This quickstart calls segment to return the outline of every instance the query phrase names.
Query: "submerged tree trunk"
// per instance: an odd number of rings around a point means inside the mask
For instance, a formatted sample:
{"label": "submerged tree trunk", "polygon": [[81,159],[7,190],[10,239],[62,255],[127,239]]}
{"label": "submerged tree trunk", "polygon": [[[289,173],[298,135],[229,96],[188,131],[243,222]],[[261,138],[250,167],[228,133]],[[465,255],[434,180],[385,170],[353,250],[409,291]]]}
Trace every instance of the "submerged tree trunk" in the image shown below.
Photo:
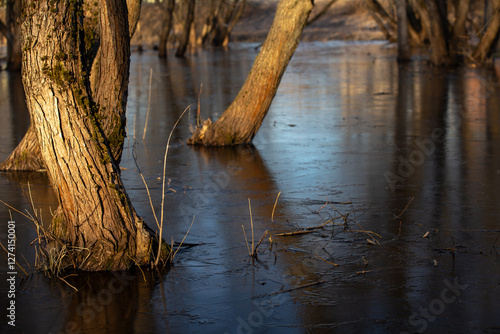
{"label": "submerged tree trunk", "polygon": [[447,20],[441,14],[439,5],[436,2],[436,0],[417,0],[419,11],[424,29],[429,39],[431,48],[431,54],[430,61],[433,65],[440,66],[450,65],[451,61],[446,37],[447,35],[444,29],[447,26],[443,20]]}
{"label": "submerged tree trunk", "polygon": [[311,0],[281,0],[278,5],[274,21],[266,39],[242,88],[233,102],[216,123],[206,122],[202,127],[198,127],[188,141],[188,144],[200,144],[208,146],[219,146],[241,144],[251,142],[261,125],[274,97],[283,74],[299,42],[304,27],[313,5]]}
{"label": "submerged tree trunk", "polygon": [[[165,0],[165,3],[163,4],[165,12],[165,18],[161,30],[159,41],[159,45],[158,56],[161,58],[167,58],[167,44],[169,35],[172,28],[173,20],[173,12],[175,8],[175,0]],[[165,5],[166,2],[166,7]]]}
{"label": "submerged tree trunk", "polygon": [[398,62],[406,62],[410,60],[410,47],[408,39],[408,25],[406,5],[406,0],[397,0],[397,22],[398,36],[397,40],[398,50],[398,56],[397,58]]}
{"label": "submerged tree trunk", "polygon": [[18,21],[21,16],[21,0],[6,0],[6,19],[4,24],[0,19],[0,30],[5,36],[7,40],[7,64],[6,69],[9,71],[21,71],[21,57],[22,55],[21,48],[20,27]]}
{"label": "submerged tree trunk", "polygon": [[491,60],[491,58],[496,48],[498,42],[500,31],[500,0],[492,0],[494,11],[489,23],[483,36],[480,42],[474,51],[472,56],[473,60],[481,64]]}
{"label": "submerged tree trunk", "polygon": [[184,0],[186,7],[186,17],[184,21],[183,30],[179,44],[175,56],[178,57],[184,57],[189,43],[191,29],[193,24],[195,11],[195,0]]}
{"label": "submerged tree trunk", "polygon": [[[110,139],[102,125],[106,122],[107,108],[113,108],[110,118],[125,114],[130,56],[130,42],[126,0],[99,0],[92,2],[91,9],[99,21],[100,47],[102,54],[100,61],[100,81],[94,93],[91,88],[89,71],[94,52],[88,38],[89,31],[83,28],[83,3],[79,1],[65,2],[30,2],[23,8],[26,15],[22,28],[23,64],[23,81],[26,93],[28,107],[51,183],[60,203],[60,215],[56,215],[51,225],[52,231],[70,252],[68,260],[82,270],[115,270],[128,269],[132,264],[147,265],[153,260],[153,245],[155,238],[132,206],[121,181],[119,168],[112,152],[112,141],[123,142],[123,138]],[[115,119],[116,131],[122,132],[126,123]],[[101,106],[97,101],[104,101],[103,95],[108,97],[109,103]]]}
{"label": "submerged tree trunk", "polygon": [[[83,20],[85,28],[85,42],[88,49],[88,58],[85,65],[89,73],[91,73],[90,82],[92,92],[95,92],[95,99],[97,104],[101,106],[100,111],[101,124],[106,135],[109,138],[113,155],[116,161],[120,161],[123,144],[122,140],[125,135],[125,130],[122,126],[125,122],[125,114],[113,106],[119,99],[118,97],[112,98],[105,88],[101,89],[100,87],[105,87],[112,78],[100,75],[106,72],[105,68],[115,61],[100,49],[101,45],[100,38],[100,28],[94,16],[95,10],[91,10],[95,1],[91,0],[84,0],[84,5],[86,12]],[[33,125],[31,125],[24,138],[7,159],[0,164],[0,170],[5,171],[33,171],[44,169],[43,160],[40,154],[40,150],[38,141],[34,132]],[[140,14],[141,0],[127,0],[128,13],[129,33],[130,37],[134,34]],[[99,94],[100,89],[103,93]]]}

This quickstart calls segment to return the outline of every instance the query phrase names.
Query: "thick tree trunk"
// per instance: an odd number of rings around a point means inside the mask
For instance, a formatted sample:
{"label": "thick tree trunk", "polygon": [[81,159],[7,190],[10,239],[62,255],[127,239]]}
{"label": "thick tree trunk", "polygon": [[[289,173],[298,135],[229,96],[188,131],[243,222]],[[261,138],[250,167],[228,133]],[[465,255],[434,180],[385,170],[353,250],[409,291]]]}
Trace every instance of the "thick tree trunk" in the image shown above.
{"label": "thick tree trunk", "polygon": [[[101,77],[101,73],[106,73],[106,68],[115,61],[110,58],[103,58],[107,61],[101,62],[102,53],[100,47],[100,29],[96,22],[92,8],[95,0],[85,0],[84,5],[86,17],[84,18],[85,34],[85,42],[88,49],[88,59],[85,65],[89,73],[91,73],[90,83],[92,92],[97,92],[102,86],[105,91],[107,83],[103,83],[112,79],[109,77]],[[118,163],[120,160],[123,147],[123,142],[122,140],[125,135],[125,131],[122,126],[125,121],[125,112],[112,106],[120,99],[109,98],[109,93],[105,92],[100,94],[96,94],[96,103],[100,105],[101,119],[102,126],[106,136],[110,141],[113,156]],[[0,170],[5,171],[31,171],[44,169],[43,162],[40,152],[38,141],[32,142],[36,137],[31,126],[25,137],[8,158],[0,164]],[[129,29],[130,37],[135,33],[140,14],[141,0],[127,0]]]}
{"label": "thick tree trunk", "polygon": [[266,115],[277,90],[283,74],[299,42],[304,27],[313,5],[312,0],[281,0],[278,5],[274,21],[266,39],[242,88],[233,102],[216,123],[206,122],[203,127],[198,127],[187,144],[200,144],[208,146],[219,146],[241,144],[251,142],[261,125],[263,120]]}
{"label": "thick tree trunk", "polygon": [[410,47],[408,39],[408,25],[406,5],[406,0],[397,0],[397,13],[398,35],[397,43],[398,45],[398,56],[397,58],[398,62],[406,62],[410,60],[411,56],[410,51]]}
{"label": "thick tree trunk", "polygon": [[[83,26],[82,1],[63,2],[28,2],[24,8],[26,15],[22,28],[23,38],[23,81],[27,98],[27,104],[40,146],[40,150],[55,192],[59,199],[61,215],[56,215],[51,226],[53,234],[58,236],[69,250],[72,263],[82,270],[119,270],[129,268],[132,264],[145,265],[152,261],[154,238],[143,221],[136,213],[132,206],[121,181],[119,168],[113,156],[112,148],[102,125],[109,108],[113,108],[112,116],[125,114],[130,57],[129,45],[130,41],[125,0],[97,0],[91,6],[100,23],[100,49],[102,53],[100,64],[101,81],[96,92],[91,91],[88,60],[94,52]],[[103,95],[112,101],[103,106],[96,102],[104,100]],[[125,123],[117,120],[115,125],[123,128]],[[114,129],[120,132],[124,129]]]}
{"label": "thick tree trunk", "polygon": [[6,22],[7,54],[7,65],[6,69],[9,71],[21,71],[21,56],[22,58],[21,46],[20,27],[18,21],[21,16],[21,0],[6,0]]}
{"label": "thick tree trunk", "polygon": [[195,0],[185,0],[184,2],[186,6],[186,17],[184,21],[183,30],[179,44],[175,56],[178,57],[184,57],[189,43],[190,35],[191,30],[194,19],[195,9]]}
{"label": "thick tree trunk", "polygon": [[175,8],[175,0],[165,0],[165,3],[162,5],[166,5],[164,11],[165,9],[165,17],[160,35],[159,41],[159,45],[158,56],[161,58],[167,58],[167,48],[168,38],[170,34],[172,28],[173,22],[173,12]]}
{"label": "thick tree trunk", "polygon": [[7,171],[35,171],[45,169],[45,165],[41,156],[40,149],[33,124],[32,123],[22,140],[8,158],[4,162],[0,163],[0,170]]}
{"label": "thick tree trunk", "polygon": [[474,51],[472,57],[474,61],[478,63],[483,64],[491,60],[491,58],[496,48],[498,42],[500,31],[500,0],[492,0],[494,11],[489,24],[480,42]]}

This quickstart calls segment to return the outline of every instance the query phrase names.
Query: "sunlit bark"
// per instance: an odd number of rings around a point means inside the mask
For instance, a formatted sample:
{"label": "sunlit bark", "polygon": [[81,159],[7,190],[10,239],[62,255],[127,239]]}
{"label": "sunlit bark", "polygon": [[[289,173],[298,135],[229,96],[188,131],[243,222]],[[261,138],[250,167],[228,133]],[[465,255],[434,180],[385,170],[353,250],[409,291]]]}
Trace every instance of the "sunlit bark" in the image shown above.
{"label": "sunlit bark", "polygon": [[[100,79],[93,92],[90,81],[89,60],[94,52],[83,23],[83,2],[27,2],[24,8],[26,15],[22,28],[23,64],[23,79],[28,107],[40,147],[40,151],[52,185],[60,203],[60,214],[56,215],[51,225],[52,232],[61,239],[70,252],[71,261],[79,268],[85,270],[123,270],[134,264],[143,265],[149,264],[152,260],[154,239],[149,229],[133,208],[121,181],[119,168],[113,153],[112,143],[123,145],[123,137],[114,139],[106,135],[106,126],[113,123],[114,133],[120,134],[124,131],[125,121],[115,119],[115,115],[125,115],[130,56],[130,42],[126,1],[99,0],[93,2],[90,9],[99,20],[99,49],[102,54],[99,63]],[[112,100],[102,105],[97,101]],[[108,117],[115,120],[107,121]]]}
{"label": "sunlit bark", "polygon": [[208,146],[219,146],[240,144],[251,142],[261,125],[263,120],[266,115],[277,90],[283,74],[299,42],[304,27],[313,5],[311,0],[281,0],[278,5],[274,21],[266,39],[242,88],[233,102],[221,116],[218,121],[212,124],[208,121],[204,125],[197,128],[192,137],[188,140],[188,144],[200,144]]}
{"label": "sunlit bark", "polygon": [[[101,50],[100,33],[100,27],[94,17],[95,10],[92,10],[95,1],[91,0],[86,0],[82,2],[85,9],[85,16],[83,20],[85,31],[86,44],[89,49],[88,56],[85,65],[87,72],[91,73],[90,82],[92,92],[95,92],[95,101],[100,107],[102,128],[110,142],[112,153],[116,161],[120,162],[123,145],[122,139],[125,135],[123,125],[125,121],[125,114],[113,106],[119,99],[115,92],[107,91],[106,87],[113,78],[100,75],[115,61],[109,57]],[[0,170],[5,171],[31,171],[44,169],[43,160],[40,155],[40,150],[38,142],[31,126],[23,139],[6,160],[0,163]],[[129,31],[131,37],[136,29],[140,14],[140,0],[127,0]],[[103,56],[104,61],[100,61]]]}

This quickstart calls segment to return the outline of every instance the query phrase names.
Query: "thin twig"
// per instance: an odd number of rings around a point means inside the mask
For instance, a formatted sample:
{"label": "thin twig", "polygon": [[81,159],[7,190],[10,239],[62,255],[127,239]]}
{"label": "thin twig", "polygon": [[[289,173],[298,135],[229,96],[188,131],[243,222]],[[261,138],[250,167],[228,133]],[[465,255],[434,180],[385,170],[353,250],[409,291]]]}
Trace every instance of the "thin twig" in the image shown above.
{"label": "thin twig", "polygon": [[152,80],[153,69],[151,67],[150,71],[149,90],[148,104],[147,113],[144,130],[143,133],[143,140],[144,142],[145,138],[147,130],[148,121],[150,109],[151,96],[151,92]]}
{"label": "thin twig", "polygon": [[302,230],[298,231],[290,232],[274,234],[276,236],[291,236],[305,234],[314,233],[314,231],[308,230]]}
{"label": "thin twig", "polygon": [[173,261],[175,257],[175,256],[179,250],[186,238],[189,233],[190,230],[194,222],[195,218],[195,216],[193,216],[193,219],[191,224],[189,228],[181,242],[177,248],[177,249],[171,258],[171,261]]}
{"label": "thin twig", "polygon": [[251,256],[250,248],[249,247],[247,238],[244,226],[242,224],[243,234],[244,232],[245,241],[246,243],[249,256]]}
{"label": "thin twig", "polygon": [[411,203],[414,199],[414,197],[411,197],[409,201],[403,211],[395,218],[396,220],[400,218],[408,208]]}
{"label": "thin twig", "polygon": [[160,256],[161,252],[161,248],[162,244],[161,241],[163,229],[164,215],[165,192],[165,186],[167,159],[170,142],[173,133],[179,122],[186,112],[190,109],[191,105],[189,105],[182,113],[177,120],[172,129],[169,135],[165,151],[164,160],[163,170],[162,185],[162,189],[161,212],[160,223],[159,240],[158,253],[155,265],[158,266]]}
{"label": "thin twig", "polygon": [[274,222],[274,214],[277,204],[279,197],[281,193],[281,190],[278,194],[276,199],[275,202],[272,212],[271,222]]}
{"label": "thin twig", "polygon": [[254,232],[253,221],[251,207],[251,203],[250,198],[248,198],[249,208],[251,223],[252,241],[252,251],[251,256],[255,255],[254,254]]}
{"label": "thin twig", "polygon": [[257,252],[257,250],[260,245],[264,239],[267,234],[268,234],[268,230],[266,230],[259,241],[255,247],[254,252],[255,255]]}

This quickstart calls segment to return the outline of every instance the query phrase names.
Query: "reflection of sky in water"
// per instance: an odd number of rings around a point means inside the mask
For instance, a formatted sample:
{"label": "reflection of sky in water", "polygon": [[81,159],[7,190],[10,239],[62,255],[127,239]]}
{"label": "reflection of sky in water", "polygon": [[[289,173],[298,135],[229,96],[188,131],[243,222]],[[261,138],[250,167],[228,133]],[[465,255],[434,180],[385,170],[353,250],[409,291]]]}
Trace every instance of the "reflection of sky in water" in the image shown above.
{"label": "reflection of sky in water", "polygon": [[[283,78],[275,99],[252,148],[191,148],[184,144],[190,133],[188,124],[194,124],[201,84],[201,116],[216,119],[236,96],[257,54],[256,44],[231,45],[229,52],[214,49],[202,50],[183,60],[171,57],[165,62],[159,61],[155,53],[132,54],[127,133],[122,163],[124,181],[136,210],[149,222],[154,222],[147,195],[132,158],[133,139],[137,138],[137,158],[148,184],[156,212],[160,213],[162,167],[165,145],[174,122],[189,104],[193,106],[174,132],[168,156],[165,239],[180,241],[195,214],[196,219],[187,241],[204,244],[178,254],[178,264],[161,280],[148,286],[135,283],[129,287],[138,296],[125,298],[142,305],[134,324],[150,323],[158,330],[213,332],[235,332],[243,320],[260,308],[254,302],[265,304],[274,314],[264,317],[261,328],[272,327],[271,332],[301,329],[280,325],[325,324],[343,323],[346,330],[381,332],[418,329],[407,325],[408,316],[438,297],[446,279],[469,285],[460,302],[447,305],[447,315],[428,325],[458,330],[469,320],[480,328],[496,323],[492,313],[496,302],[488,297],[500,272],[491,249],[497,233],[469,232],[498,228],[497,190],[500,185],[500,133],[498,85],[478,70],[454,70],[444,73],[416,62],[399,68],[385,43],[301,43]],[[319,224],[333,216],[332,208],[327,206],[318,214],[313,213],[327,201],[353,201],[352,205],[335,205],[343,213],[351,212],[362,228],[381,234],[382,246],[367,247],[364,234],[340,233],[327,245],[331,230],[300,237],[278,239],[281,244],[249,264],[241,225],[251,237],[248,198],[251,199],[256,242],[266,229],[276,233]],[[15,112],[23,100],[11,97],[14,85],[5,72],[0,72],[1,152],[4,158],[23,134],[28,122]],[[61,305],[74,305],[73,294],[44,295],[44,283],[36,283],[37,299],[47,304],[34,306],[25,297],[25,314],[40,309],[53,316]],[[286,293],[281,301],[256,296],[319,280],[328,282],[317,287]],[[23,200],[14,182],[2,176],[2,196]],[[151,103],[146,139],[141,141],[148,109],[150,68],[153,68]],[[415,198],[400,223],[392,218],[404,209],[411,197]],[[311,251],[342,265],[335,268],[315,257]],[[281,190],[274,223],[270,223],[274,201]],[[37,196],[49,199],[45,188],[36,185]],[[458,248],[453,261],[448,249],[454,245]],[[392,192],[386,175],[397,181]],[[367,276],[355,274],[364,269],[371,271]],[[2,207],[1,215],[6,218],[9,212]],[[429,230],[431,238],[421,238]]]}

